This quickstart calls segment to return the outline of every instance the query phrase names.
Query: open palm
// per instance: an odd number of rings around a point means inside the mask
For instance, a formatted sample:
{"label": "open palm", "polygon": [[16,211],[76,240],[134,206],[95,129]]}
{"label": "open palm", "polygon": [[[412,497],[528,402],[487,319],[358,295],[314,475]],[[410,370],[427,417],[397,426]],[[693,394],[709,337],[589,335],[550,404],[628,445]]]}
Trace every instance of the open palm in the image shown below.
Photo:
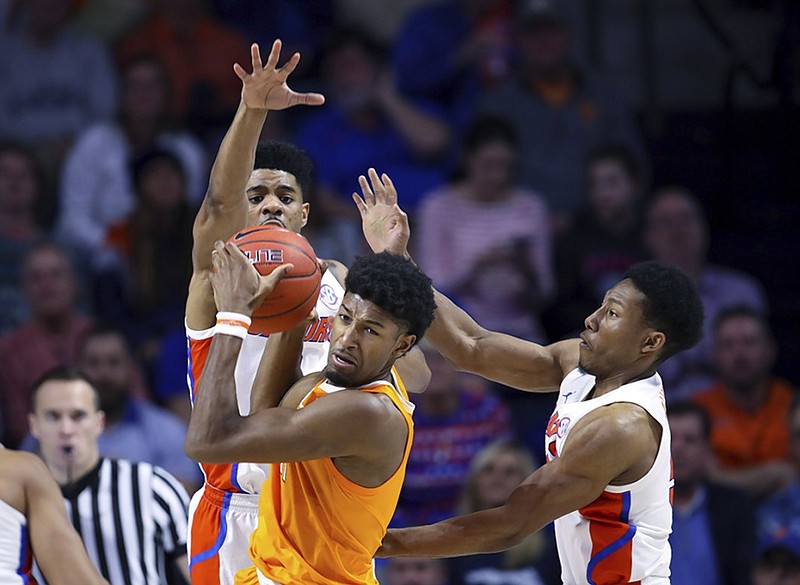
{"label": "open palm", "polygon": [[252,73],[248,73],[239,63],[234,64],[234,71],[243,82],[242,97],[246,106],[253,109],[282,110],[298,105],[309,105],[313,106],[322,105],[325,100],[324,95],[317,93],[297,93],[287,86],[287,78],[295,70],[300,59],[300,54],[296,53],[281,67],[277,67],[282,44],[280,40],[275,40],[273,44],[265,65],[263,65],[259,46],[254,43],[251,47],[251,55]]}

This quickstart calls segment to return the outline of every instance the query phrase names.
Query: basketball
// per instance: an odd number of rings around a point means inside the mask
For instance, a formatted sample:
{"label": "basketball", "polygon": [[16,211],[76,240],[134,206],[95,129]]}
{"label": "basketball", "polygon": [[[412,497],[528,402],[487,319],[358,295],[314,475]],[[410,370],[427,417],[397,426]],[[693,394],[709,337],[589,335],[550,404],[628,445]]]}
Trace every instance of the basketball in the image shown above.
{"label": "basketball", "polygon": [[267,335],[271,333],[285,331],[291,328],[307,316],[315,305],[320,291],[321,274],[315,252],[304,236],[287,229],[276,226],[257,226],[244,229],[228,240],[234,242],[262,275],[268,275],[279,265],[289,263],[293,264],[292,270],[278,283],[273,291],[252,315],[252,323],[249,329],[250,333]]}

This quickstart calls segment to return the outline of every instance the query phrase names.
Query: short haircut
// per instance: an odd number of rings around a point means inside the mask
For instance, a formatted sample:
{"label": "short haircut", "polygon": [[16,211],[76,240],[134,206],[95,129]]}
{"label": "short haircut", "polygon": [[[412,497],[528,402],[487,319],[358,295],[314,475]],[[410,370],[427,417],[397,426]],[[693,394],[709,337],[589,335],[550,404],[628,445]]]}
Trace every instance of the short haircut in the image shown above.
{"label": "short haircut", "polygon": [[48,370],[41,376],[37,380],[32,387],[31,402],[31,412],[35,412],[37,407],[37,401],[40,390],[46,383],[53,382],[66,382],[83,381],[91,388],[93,403],[95,410],[100,410],[100,397],[98,392],[91,380],[82,372],[77,368],[70,366],[57,366]]}
{"label": "short haircut", "polygon": [[642,179],[642,169],[640,164],[629,147],[617,144],[608,144],[596,148],[591,151],[587,159],[587,167],[601,161],[611,161],[615,162],[621,166],[626,174],[635,182],[640,183]]}
{"label": "short haircut", "polygon": [[509,146],[516,151],[519,149],[519,142],[517,134],[512,125],[502,118],[484,115],[474,118],[466,132],[463,142],[465,151],[468,152],[473,152],[485,145],[496,142],[501,142]]}
{"label": "short haircut", "polygon": [[659,358],[659,363],[672,356],[697,344],[703,336],[703,324],[704,314],[702,302],[692,281],[680,268],[654,261],[649,261],[633,265],[623,276],[623,279],[630,279],[636,287],[645,297],[642,307],[645,323],[664,333],[666,337],[665,345]]}
{"label": "short haircut", "polygon": [[308,154],[296,146],[286,142],[271,140],[260,144],[255,153],[254,170],[263,169],[268,169],[282,171],[292,174],[305,194],[310,188],[313,174],[313,164]]}
{"label": "short haircut", "polygon": [[704,439],[708,441],[711,437],[711,418],[707,410],[697,403],[687,400],[683,400],[673,403],[669,403],[667,410],[668,418],[680,416],[696,416],[700,420],[701,426],[701,432]]}
{"label": "short haircut", "polygon": [[100,323],[95,325],[87,331],[81,336],[78,348],[78,355],[81,359],[85,353],[87,345],[92,341],[98,338],[107,337],[112,337],[119,338],[123,344],[126,352],[130,357],[133,350],[130,340],[122,329],[118,327],[104,323]]}
{"label": "short haircut", "polygon": [[772,331],[766,315],[761,311],[751,306],[743,305],[737,305],[723,310],[715,317],[713,327],[715,334],[722,324],[728,320],[733,318],[744,317],[752,319],[758,323],[767,338],[772,338]]}
{"label": "short haircut", "polygon": [[136,192],[140,191],[141,187],[142,179],[145,173],[149,171],[154,164],[161,162],[168,162],[181,176],[185,185],[186,179],[186,174],[184,166],[181,160],[171,151],[161,148],[154,148],[144,153],[137,157],[130,164],[131,174]]}
{"label": "short haircut", "polygon": [[391,315],[407,332],[416,336],[416,341],[420,340],[433,320],[435,305],[431,279],[424,274],[413,262],[400,256],[386,252],[358,257],[350,269],[345,280],[345,287],[347,291],[373,303]]}

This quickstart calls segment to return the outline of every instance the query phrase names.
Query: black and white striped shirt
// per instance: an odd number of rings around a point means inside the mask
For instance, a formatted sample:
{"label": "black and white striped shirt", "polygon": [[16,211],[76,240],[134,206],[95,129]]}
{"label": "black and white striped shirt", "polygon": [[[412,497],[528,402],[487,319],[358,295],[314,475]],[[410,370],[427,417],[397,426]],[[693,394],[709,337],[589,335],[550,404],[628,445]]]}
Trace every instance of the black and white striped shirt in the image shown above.
{"label": "black and white striped shirt", "polygon": [[71,522],[82,538],[90,558],[111,585],[159,585],[166,582],[167,565],[186,552],[189,498],[183,486],[171,475],[162,468],[147,463],[103,458],[93,470],[74,484],[62,487],[62,492]]}

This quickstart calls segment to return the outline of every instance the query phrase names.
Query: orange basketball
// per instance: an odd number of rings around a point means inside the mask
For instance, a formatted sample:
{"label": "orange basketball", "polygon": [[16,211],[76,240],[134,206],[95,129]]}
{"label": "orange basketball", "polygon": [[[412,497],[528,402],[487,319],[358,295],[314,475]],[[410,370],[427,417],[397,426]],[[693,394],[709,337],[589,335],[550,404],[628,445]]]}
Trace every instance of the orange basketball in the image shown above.
{"label": "orange basketball", "polygon": [[289,263],[293,264],[293,268],[277,285],[273,291],[253,314],[249,332],[255,334],[267,334],[288,330],[307,316],[315,305],[320,290],[321,274],[315,252],[304,236],[281,227],[273,226],[257,226],[244,229],[235,235],[229,240],[237,245],[261,274],[266,275],[270,273],[279,265]]}

